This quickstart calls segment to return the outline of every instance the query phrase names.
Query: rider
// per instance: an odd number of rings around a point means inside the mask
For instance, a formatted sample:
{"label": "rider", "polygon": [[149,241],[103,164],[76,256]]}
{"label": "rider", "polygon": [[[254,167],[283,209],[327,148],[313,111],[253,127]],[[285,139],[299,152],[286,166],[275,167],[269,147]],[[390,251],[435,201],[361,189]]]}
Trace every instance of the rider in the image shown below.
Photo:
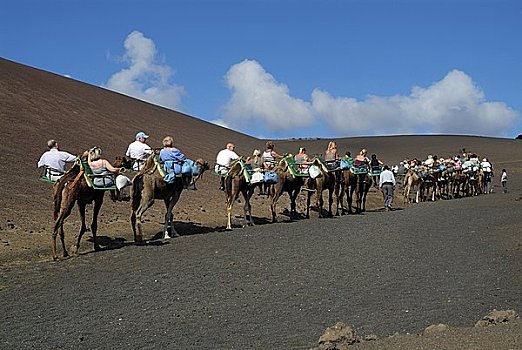
{"label": "rider", "polygon": [[330,141],[327,150],[325,151],[325,155],[324,159],[328,168],[330,169],[334,169],[338,167],[339,157],[337,150],[337,146],[335,141]]}
{"label": "rider", "polygon": [[308,173],[308,169],[309,167],[312,163],[310,158],[307,152],[305,147],[300,147],[298,152],[294,157],[295,162],[297,163],[302,174],[303,173]]}
{"label": "rider", "polygon": [[275,146],[273,142],[271,141],[267,141],[266,144],[266,148],[262,155],[262,156],[264,163],[265,170],[272,170],[275,166],[276,160],[279,158],[283,158],[283,156],[274,151]]}
{"label": "rider", "polygon": [[[173,139],[171,136],[167,136],[161,141],[164,147],[160,152],[159,156],[160,160],[165,163],[165,170],[169,173],[181,173],[181,166],[187,159],[185,155],[178,149],[174,147],[173,143]],[[183,176],[183,185],[185,189],[195,190],[195,186],[190,184],[190,179]]]}
{"label": "rider", "polygon": [[93,180],[94,185],[98,187],[110,187],[116,184],[119,190],[125,186],[130,184],[132,182],[127,177],[119,174],[125,171],[125,168],[115,168],[108,160],[101,158],[102,150],[98,147],[92,147],[88,152],[88,164],[92,172],[95,176]]}
{"label": "rider", "polygon": [[380,172],[381,174],[381,169],[383,165],[383,162],[378,159],[377,158],[376,154],[372,154],[370,162],[371,171],[373,179],[374,186],[378,188],[378,183]]}
{"label": "rider", "polygon": [[360,167],[369,166],[370,162],[369,158],[367,156],[367,150],[364,148],[362,148],[357,156],[356,156],[354,164],[356,167]]}
{"label": "rider", "polygon": [[128,148],[126,152],[126,156],[131,158],[133,162],[132,169],[136,171],[141,170],[146,160],[153,152],[149,145],[146,144],[146,140],[150,137],[143,132],[138,132],[135,137],[135,141],[129,144]]}
{"label": "rider", "polygon": [[59,150],[59,146],[57,140],[50,140],[46,143],[49,150],[42,154],[41,158],[38,162],[38,168],[43,167],[45,172],[44,174],[48,179],[52,181],[56,181],[64,175],[65,171],[65,167],[67,163],[74,162],[76,158],[75,156],[67,152]]}
{"label": "rider", "polygon": [[[234,143],[228,143],[225,149],[221,150],[217,155],[216,159],[215,172],[221,175],[226,175],[226,174],[230,168],[231,161],[238,159],[239,155],[234,151],[235,147]],[[220,185],[219,189],[223,191],[225,190],[225,177],[220,175]]]}
{"label": "rider", "polygon": [[490,162],[489,162],[487,158],[483,158],[481,165],[481,168],[484,174],[484,193],[487,194],[491,193],[491,185],[493,174],[493,168]]}

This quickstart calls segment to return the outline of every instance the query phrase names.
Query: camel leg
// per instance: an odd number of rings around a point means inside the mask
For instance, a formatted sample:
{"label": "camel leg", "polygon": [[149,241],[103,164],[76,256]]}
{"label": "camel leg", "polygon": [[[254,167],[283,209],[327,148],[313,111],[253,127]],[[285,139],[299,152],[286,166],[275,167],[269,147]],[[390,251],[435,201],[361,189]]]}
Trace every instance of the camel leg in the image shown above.
{"label": "camel leg", "polygon": [[146,210],[152,206],[154,202],[154,200],[151,195],[150,198],[147,198],[143,196],[139,207],[135,213],[135,214],[137,221],[137,230],[138,234],[136,235],[135,236],[135,242],[139,243],[143,241],[143,231],[142,227],[143,223],[142,217]]}
{"label": "camel leg", "polygon": [[309,213],[310,209],[310,205],[312,192],[308,192],[307,195],[307,203],[306,208],[307,206],[306,213],[306,218],[309,219],[310,217]]}
{"label": "camel leg", "polygon": [[[98,224],[97,226],[98,217],[101,207],[103,203],[104,196],[104,192],[101,192],[95,200],[94,203],[93,213],[91,225],[91,232],[93,237],[94,245],[94,250],[99,252],[100,248],[100,247],[97,241],[97,232]],[[79,240],[78,242],[78,249],[79,247]]]}
{"label": "camel leg", "polygon": [[273,223],[277,222],[276,215],[276,206],[277,202],[283,191],[283,187],[282,184],[275,184],[273,188],[272,189],[273,196],[271,205],[272,221]]}
{"label": "camel leg", "polygon": [[[174,237],[179,237],[179,235],[175,229],[173,225],[173,209],[180,197],[181,191],[175,191],[170,199],[165,200],[166,209],[164,231],[164,239],[168,239]],[[169,236],[169,228],[171,234]]]}
{"label": "camel leg", "polygon": [[251,212],[251,197],[253,196],[254,192],[254,187],[251,187],[249,186],[246,192],[247,192],[247,197],[246,201],[248,204],[248,210],[249,224],[252,226],[256,225],[255,224]]}
{"label": "camel leg", "polygon": [[319,214],[319,218],[322,218],[323,216],[323,207],[324,203],[322,193],[323,190],[321,185],[318,184],[317,186],[316,195],[316,206],[318,209]]}
{"label": "camel leg", "polygon": [[[343,202],[346,191],[345,186],[344,184],[340,186],[340,192],[338,197],[337,198],[337,208],[341,207],[340,215],[344,215],[346,213],[346,209],[344,208],[344,204]],[[339,209],[337,209],[337,211],[336,215],[339,215]]]}
{"label": "camel leg", "polygon": [[58,218],[55,223],[54,228],[52,235],[52,239],[51,246],[53,260],[58,260],[57,254],[56,251],[56,238],[58,234],[59,232],[60,234],[60,238],[62,241],[63,256],[66,257],[68,256],[68,253],[66,249],[64,241],[64,237],[63,224],[65,219],[68,215],[68,213],[65,213],[61,212]]}
{"label": "camel leg", "polygon": [[350,186],[349,190],[347,192],[347,198],[348,212],[349,214],[353,214],[353,208],[352,210],[353,202],[353,197],[355,190],[355,186]]}
{"label": "camel leg", "polygon": [[[333,203],[333,196],[335,189],[333,188],[328,190],[329,202],[329,206],[328,217],[333,217],[333,213],[332,209]],[[337,206],[337,216],[339,215],[338,208]],[[338,196],[338,191],[337,193],[337,198]]]}
{"label": "camel leg", "polygon": [[231,200],[227,200],[227,223],[226,230],[232,230],[231,221],[231,215],[233,204],[233,199]]}
{"label": "camel leg", "polygon": [[365,212],[366,211],[365,207],[366,199],[367,194],[369,190],[372,185],[372,182],[368,183],[365,181],[364,183],[363,181],[363,186],[361,196],[361,204],[360,202],[361,208],[361,213]]}
{"label": "camel leg", "polygon": [[79,232],[76,237],[76,243],[71,246],[71,251],[73,255],[77,255],[82,237],[84,233],[86,230],[85,216],[85,212],[86,204],[84,203],[78,202],[78,206],[81,222],[81,226]]}
{"label": "camel leg", "polygon": [[58,259],[56,252],[56,237],[60,232],[60,237],[62,244],[63,253],[63,257],[67,257],[69,255],[65,246],[64,235],[63,225],[65,220],[70,214],[74,205],[74,200],[71,205],[67,206],[62,206],[61,210],[55,223],[53,232],[52,237],[52,246],[51,244],[52,252],[53,261]]}
{"label": "camel leg", "polygon": [[250,225],[254,225],[251,214],[251,208],[250,199],[251,195],[250,193],[250,189],[244,187],[241,191],[245,202],[244,205],[244,223],[243,227],[249,226]]}
{"label": "camel leg", "polygon": [[289,193],[291,203],[290,204],[291,206],[290,217],[293,221],[294,220],[298,217],[297,213],[296,202],[297,197],[300,192],[300,187],[292,190]]}

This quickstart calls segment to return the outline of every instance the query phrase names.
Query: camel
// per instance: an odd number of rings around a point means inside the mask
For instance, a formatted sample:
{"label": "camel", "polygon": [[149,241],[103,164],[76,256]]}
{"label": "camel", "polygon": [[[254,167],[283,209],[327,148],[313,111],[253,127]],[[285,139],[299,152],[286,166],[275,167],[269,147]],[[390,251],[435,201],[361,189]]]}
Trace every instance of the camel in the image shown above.
{"label": "camel", "polygon": [[276,222],[276,204],[283,192],[287,192],[289,195],[291,203],[290,218],[293,219],[297,218],[296,199],[304,183],[306,176],[295,174],[291,166],[294,162],[293,158],[288,158],[288,157],[281,160],[274,170],[278,176],[278,183],[269,186],[269,195],[271,199],[271,204],[272,222]]}
{"label": "camel", "polygon": [[244,223],[243,227],[250,225],[255,225],[251,213],[251,207],[250,200],[254,192],[255,187],[259,184],[251,184],[249,180],[249,174],[243,159],[240,158],[232,163],[228,172],[225,178],[225,188],[227,212],[227,230],[232,230],[231,217],[232,208],[240,193],[242,194],[245,202],[244,207]]}
{"label": "camel", "polygon": [[355,189],[356,213],[359,214],[366,211],[365,206],[367,195],[373,183],[372,178],[369,173],[362,173],[356,175],[357,183],[356,181]]}
{"label": "camel", "polygon": [[85,215],[86,204],[94,203],[91,227],[95,251],[100,249],[97,240],[97,218],[103,202],[105,190],[91,188],[85,178],[84,173],[78,162],[70,169],[66,172],[64,176],[55,183],[53,187],[53,196],[54,208],[53,217],[55,221],[52,236],[52,254],[53,260],[57,260],[56,237],[59,232],[62,245],[63,257],[69,256],[65,246],[63,225],[65,220],[70,214],[75,204],[78,204],[81,221],[81,227],[79,232],[76,237],[76,242],[71,248],[72,254],[77,255],[82,237],[86,230]]}
{"label": "camel", "polygon": [[447,199],[451,199],[450,182],[450,176],[451,178],[450,172],[446,169],[441,171],[440,175],[437,180],[437,197],[441,199],[443,198]]}
{"label": "camel", "polygon": [[173,227],[173,217],[172,210],[178,201],[186,183],[190,182],[190,186],[194,186],[197,181],[209,167],[207,163],[200,159],[195,162],[199,171],[199,175],[195,177],[189,176],[177,177],[172,184],[164,181],[162,166],[155,159],[156,155],[152,154],[146,161],[141,171],[132,179],[131,210],[131,215],[130,219],[135,242],[139,243],[143,242],[142,225],[142,218],[147,209],[153,205],[155,199],[163,199],[166,209],[163,239],[180,236]]}
{"label": "camel", "polygon": [[[321,174],[314,179],[309,178],[309,183],[313,182],[315,185],[316,202],[316,206],[318,210],[320,218],[324,217],[323,211],[323,207],[324,203],[322,193],[324,190],[328,190],[328,199],[329,207],[327,217],[332,217],[332,211],[333,197],[334,191],[338,199],[339,197],[339,187],[336,183],[336,176],[334,171],[328,171],[327,167],[317,157],[312,161],[313,165],[319,167],[321,170]],[[311,197],[313,194],[313,192],[308,192],[307,199],[307,205],[306,218],[310,217],[309,213],[310,207]],[[337,214],[339,209],[337,208]]]}
{"label": "camel", "polygon": [[467,194],[469,196],[476,196],[480,194],[481,194],[481,187],[480,187],[483,181],[483,175],[481,170],[475,171],[473,170],[468,173]]}
{"label": "camel", "polygon": [[491,192],[491,185],[493,173],[490,171],[482,171],[483,174],[482,179],[482,192],[485,194],[490,194]]}
{"label": "camel", "polygon": [[422,185],[423,180],[420,176],[415,170],[410,168],[407,172],[405,176],[403,184],[404,194],[404,204],[411,203],[410,194],[412,189],[416,188],[416,197],[414,202],[417,203],[419,202],[420,193],[420,189]]}
{"label": "camel", "polygon": [[[340,189],[340,194],[337,199],[337,207],[341,207],[341,215],[343,215],[347,212],[351,215],[353,212],[352,205],[354,193],[356,189],[357,181],[357,176],[349,169],[345,170],[341,170]],[[343,203],[343,199],[346,192],[347,204],[347,211],[345,209]]]}
{"label": "camel", "polygon": [[438,180],[438,172],[429,171],[424,177],[420,187],[420,197],[421,201],[427,201],[431,196],[431,202],[435,201],[436,197]]}
{"label": "camel", "polygon": [[451,181],[452,185],[452,191],[453,197],[461,197],[465,195],[467,190],[468,182],[468,175],[461,170],[454,172],[452,177],[450,181]]}

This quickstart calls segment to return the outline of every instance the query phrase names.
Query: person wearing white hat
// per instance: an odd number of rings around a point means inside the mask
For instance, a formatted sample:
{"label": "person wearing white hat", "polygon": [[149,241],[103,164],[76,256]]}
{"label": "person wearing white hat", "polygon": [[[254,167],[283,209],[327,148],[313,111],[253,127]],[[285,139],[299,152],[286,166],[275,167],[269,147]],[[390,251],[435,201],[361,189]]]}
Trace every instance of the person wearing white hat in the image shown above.
{"label": "person wearing white hat", "polygon": [[131,143],[128,147],[126,154],[127,157],[130,157],[133,162],[133,170],[137,171],[142,169],[146,159],[151,155],[153,151],[150,146],[146,144],[146,140],[150,137],[143,132],[138,132],[135,137],[135,141]]}

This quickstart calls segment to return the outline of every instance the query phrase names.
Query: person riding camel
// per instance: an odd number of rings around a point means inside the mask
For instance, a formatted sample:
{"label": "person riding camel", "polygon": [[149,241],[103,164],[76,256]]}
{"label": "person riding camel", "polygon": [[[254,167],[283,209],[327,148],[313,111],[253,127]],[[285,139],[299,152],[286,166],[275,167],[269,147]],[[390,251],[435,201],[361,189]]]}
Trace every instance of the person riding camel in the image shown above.
{"label": "person riding camel", "polygon": [[337,145],[335,141],[330,141],[327,150],[325,151],[325,155],[324,160],[328,169],[331,170],[335,169],[339,167],[339,162],[340,158],[337,151]]}
{"label": "person riding camel", "polygon": [[[222,150],[217,154],[216,158],[215,173],[222,175],[226,175],[230,168],[230,164],[235,160],[239,158],[239,155],[235,151],[235,144],[228,142],[226,148]],[[225,190],[225,177],[221,175],[220,180],[220,185],[219,189],[223,191]]]}
{"label": "person riding camel", "polygon": [[[160,150],[159,157],[160,161],[164,163],[164,168],[167,173],[166,178],[175,177],[181,173],[182,165],[187,159],[185,155],[178,149],[173,145],[174,141],[171,136],[166,136],[162,141],[164,148]],[[190,184],[190,179],[182,175],[183,185],[185,189],[195,190],[195,186]],[[174,179],[171,180],[174,182]]]}
{"label": "person riding camel", "polygon": [[138,132],[135,137],[135,141],[129,144],[128,148],[126,152],[126,156],[132,160],[132,168],[135,172],[141,170],[144,164],[147,159],[153,152],[152,148],[148,144],[147,146],[146,140],[150,137],[143,132]]}
{"label": "person riding camel", "polygon": [[377,158],[376,154],[372,154],[371,157],[370,164],[371,170],[371,174],[373,178],[373,183],[375,187],[378,187],[378,180],[381,173],[382,165],[383,167],[383,162],[378,159]]}
{"label": "person riding camel", "polygon": [[275,146],[273,142],[271,141],[267,141],[266,144],[266,148],[262,155],[262,156],[264,163],[265,170],[272,170],[275,166],[277,158],[278,159],[284,158],[283,157],[283,156],[274,151]]}
{"label": "person riding camel", "polygon": [[364,147],[363,149],[361,149],[359,153],[356,157],[354,163],[355,166],[358,167],[369,166],[370,162],[369,158],[367,156],[367,151]]}
{"label": "person riding camel", "polygon": [[308,173],[309,166],[312,164],[310,156],[308,155],[305,147],[300,147],[298,152],[294,157],[295,162],[298,164],[300,172],[303,173]]}
{"label": "person riding camel", "polygon": [[54,182],[61,178],[64,174],[66,169],[66,164],[74,162],[76,160],[76,156],[64,151],[60,151],[58,143],[56,140],[49,140],[47,143],[48,151],[43,153],[37,164],[39,168],[43,168],[43,176],[49,180]]}
{"label": "person riding camel", "polygon": [[95,176],[93,179],[93,184],[97,187],[110,187],[116,185],[119,191],[120,189],[131,184],[131,180],[125,176],[120,174],[125,171],[125,168],[115,168],[108,160],[101,158],[102,150],[98,147],[93,147],[88,152],[88,164],[92,172]]}

